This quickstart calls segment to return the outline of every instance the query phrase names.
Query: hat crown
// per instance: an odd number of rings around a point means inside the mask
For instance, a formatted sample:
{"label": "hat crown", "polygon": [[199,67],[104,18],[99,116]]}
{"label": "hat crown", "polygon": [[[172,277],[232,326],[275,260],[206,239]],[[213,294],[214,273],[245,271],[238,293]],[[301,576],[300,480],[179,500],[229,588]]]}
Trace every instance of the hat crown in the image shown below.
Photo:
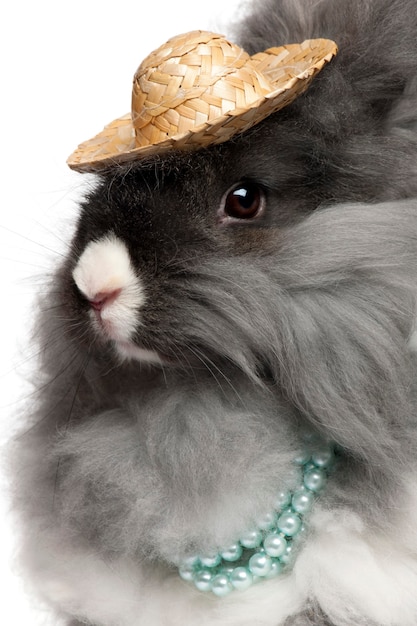
{"label": "hat crown", "polygon": [[271,86],[267,78],[257,71],[249,56],[244,50],[221,35],[205,31],[194,31],[173,38],[144,59],[134,76],[132,94],[132,120],[137,142],[141,145],[155,143],[199,127],[232,111],[243,109],[271,91]]}

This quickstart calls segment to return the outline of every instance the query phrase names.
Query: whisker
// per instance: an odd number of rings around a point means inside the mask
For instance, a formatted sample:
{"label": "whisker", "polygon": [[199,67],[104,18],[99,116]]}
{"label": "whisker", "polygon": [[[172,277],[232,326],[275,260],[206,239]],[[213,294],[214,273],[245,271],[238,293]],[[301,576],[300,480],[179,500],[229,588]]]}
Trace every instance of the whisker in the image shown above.
{"label": "whisker", "polygon": [[[59,379],[71,366],[75,362],[78,357],[78,355],[75,351],[74,355],[70,361],[66,363],[64,367],[59,371],[50,379],[46,382],[18,400],[11,403],[7,405],[3,405],[3,408],[9,408],[15,406],[19,403],[30,399],[36,396],[40,392],[45,389]],[[45,351],[50,344],[43,346],[40,352]],[[54,341],[55,344],[58,340],[58,339]]]}
{"label": "whisker", "polygon": [[30,267],[34,267],[38,269],[39,270],[43,270],[46,272],[50,272],[52,267],[48,267],[26,261],[19,259],[15,259],[8,257],[0,257],[0,260],[19,264],[24,265]]}
{"label": "whisker", "polygon": [[51,290],[39,291],[38,289],[34,288],[34,290],[30,291],[21,291],[19,288],[19,294],[22,295],[26,295],[30,296],[35,295],[35,297],[38,296],[43,296],[56,295],[65,296],[65,293],[61,291],[49,291]]}
{"label": "whisker", "polygon": [[[59,236],[56,232],[50,229],[44,224],[35,219],[33,219],[33,223],[34,223],[46,232],[51,235],[61,243],[64,244],[64,245],[66,249],[68,245],[68,241],[60,237]],[[61,253],[60,253],[57,250],[57,254],[62,254],[60,255],[62,256],[66,256]]]}
{"label": "whisker", "polygon": [[[64,430],[64,436],[67,434],[71,421],[73,411],[78,394],[80,386],[89,362],[90,358],[91,344],[90,346],[85,359],[81,366],[80,374],[78,378],[68,414]],[[52,505],[53,509],[55,508],[56,495],[60,468],[61,462],[61,456],[57,462],[54,485],[54,489]]]}
{"label": "whisker", "polygon": [[[195,381],[197,382],[197,378],[195,370],[189,360],[184,350],[185,349],[182,349],[178,343],[175,343],[173,347],[170,348],[170,351],[174,356],[176,359],[178,353],[180,354],[182,358],[182,362],[185,362],[188,366],[188,367],[187,371],[191,370],[192,373]],[[185,364],[183,367],[186,368]]]}
{"label": "whisker", "polygon": [[240,400],[242,399],[238,391],[233,385],[231,381],[217,365],[210,359],[194,346],[195,347],[188,346],[188,348],[200,361],[207,369],[213,377],[221,390],[223,391],[223,387],[220,382],[213,369],[221,375],[221,376]]}
{"label": "whisker", "polygon": [[[70,385],[57,402],[42,418],[25,431],[19,434],[17,438],[23,437],[24,436],[45,421],[55,409],[73,389],[73,384],[71,383]],[[60,376],[65,373],[78,357],[78,353],[74,352],[74,357],[68,362],[67,366],[60,371],[56,376],[43,386],[35,390],[32,395],[45,388],[49,384],[53,383]],[[57,339],[51,340],[40,349],[37,353],[31,356],[37,356],[54,345],[61,341],[61,336],[57,334]],[[92,348],[95,342],[93,339],[89,346],[86,357],[87,362]],[[84,334],[79,336],[80,341],[85,333]],[[83,368],[85,372],[87,366]],[[89,332],[87,328],[85,332]],[[27,397],[22,399],[23,400],[27,399]]]}
{"label": "whisker", "polygon": [[33,430],[41,425],[55,410],[62,402],[68,395],[73,389],[72,383],[65,392],[46,414],[34,424],[24,431],[19,433],[19,435],[15,438],[18,439],[22,438]]}
{"label": "whisker", "polygon": [[27,363],[33,359],[37,358],[43,351],[43,347],[37,351],[33,352],[17,363],[12,367],[8,370],[2,373],[0,373],[0,378],[3,378],[7,376],[13,372],[17,371],[26,363]]}
{"label": "whisker", "polygon": [[103,377],[105,377],[109,375],[113,371],[118,369],[119,365],[117,362],[112,363],[107,369],[98,372],[96,376],[91,379],[92,381],[99,380]]}
{"label": "whisker", "polygon": [[47,312],[49,312],[62,308],[62,305],[60,304],[54,304],[56,305],[52,305],[45,307],[40,307],[40,311],[44,313]]}
{"label": "whisker", "polygon": [[39,243],[39,242],[8,227],[0,223],[0,227],[8,232],[12,234],[28,241],[31,243],[36,245],[58,256],[64,257],[65,255],[60,252],[49,247],[44,244]]}

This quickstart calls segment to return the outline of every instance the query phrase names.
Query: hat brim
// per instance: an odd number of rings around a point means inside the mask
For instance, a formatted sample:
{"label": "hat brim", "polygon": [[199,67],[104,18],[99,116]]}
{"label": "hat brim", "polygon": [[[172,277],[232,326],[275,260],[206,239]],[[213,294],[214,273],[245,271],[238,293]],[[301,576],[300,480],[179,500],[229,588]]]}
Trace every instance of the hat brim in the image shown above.
{"label": "hat brim", "polygon": [[[155,142],[138,145],[131,114],[127,114],[114,120],[93,138],[79,145],[67,160],[69,167],[80,172],[96,172],[120,164],[124,164],[156,154],[161,154],[174,150],[189,151],[199,149],[224,142],[254,126],[270,115],[287,106],[306,90],[315,76],[337,52],[337,46],[333,41],[324,39],[306,40],[301,44],[292,44],[277,48],[271,48],[250,58],[251,63],[269,79],[273,89],[267,94],[243,108],[237,108],[186,131]],[[281,60],[284,52],[290,62],[283,64]]]}

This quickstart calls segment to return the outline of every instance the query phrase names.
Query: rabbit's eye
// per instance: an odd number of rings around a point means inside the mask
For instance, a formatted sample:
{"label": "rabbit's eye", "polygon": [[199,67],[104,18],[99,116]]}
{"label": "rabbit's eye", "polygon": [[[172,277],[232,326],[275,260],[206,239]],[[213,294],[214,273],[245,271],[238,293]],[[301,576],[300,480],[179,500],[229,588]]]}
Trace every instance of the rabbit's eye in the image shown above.
{"label": "rabbit's eye", "polygon": [[261,187],[255,183],[240,183],[231,189],[224,198],[223,206],[220,208],[224,218],[228,217],[241,220],[244,219],[252,219],[259,216],[263,212],[265,205],[265,194]]}

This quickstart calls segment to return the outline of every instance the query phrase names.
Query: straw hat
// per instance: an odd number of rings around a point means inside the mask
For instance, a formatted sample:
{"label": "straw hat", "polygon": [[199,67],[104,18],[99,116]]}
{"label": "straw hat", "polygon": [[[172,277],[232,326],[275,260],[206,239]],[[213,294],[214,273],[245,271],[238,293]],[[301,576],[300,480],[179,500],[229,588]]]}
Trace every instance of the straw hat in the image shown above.
{"label": "straw hat", "polygon": [[71,168],[81,171],[97,171],[110,165],[124,163],[173,149],[192,150],[223,142],[255,125],[268,116],[289,104],[308,87],[314,76],[337,53],[337,46],[333,41],[322,39],[308,40],[301,43],[272,48],[251,56],[238,46],[228,41],[221,35],[203,31],[194,31],[173,38],[149,55],[138,68],[133,80],[131,113],[113,121],[99,134],[79,146],[67,161]]}

